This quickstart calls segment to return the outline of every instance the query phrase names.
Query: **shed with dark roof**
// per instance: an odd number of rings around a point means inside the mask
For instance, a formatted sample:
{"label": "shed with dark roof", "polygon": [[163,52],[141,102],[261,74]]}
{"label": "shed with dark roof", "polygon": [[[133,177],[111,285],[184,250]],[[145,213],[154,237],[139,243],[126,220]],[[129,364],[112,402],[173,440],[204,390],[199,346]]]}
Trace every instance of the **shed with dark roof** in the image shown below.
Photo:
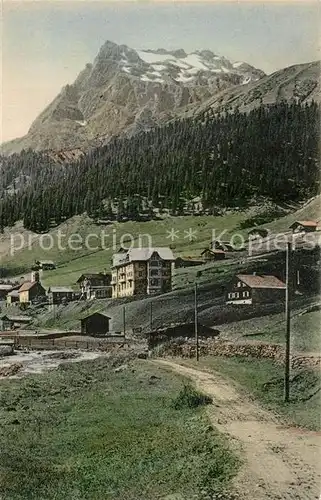
{"label": "shed with dark roof", "polygon": [[109,330],[110,322],[111,318],[106,314],[101,312],[95,312],[91,314],[81,318],[81,331],[82,335],[99,336],[105,336],[109,334]]}

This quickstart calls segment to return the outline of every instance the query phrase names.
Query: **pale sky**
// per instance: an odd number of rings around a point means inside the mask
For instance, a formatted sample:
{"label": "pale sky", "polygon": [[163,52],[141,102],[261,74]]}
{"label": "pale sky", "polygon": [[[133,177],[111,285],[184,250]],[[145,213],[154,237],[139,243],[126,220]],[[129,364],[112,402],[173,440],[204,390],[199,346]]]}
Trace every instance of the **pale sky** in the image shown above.
{"label": "pale sky", "polygon": [[107,40],[126,44],[134,48],[183,48],[187,51],[207,48],[234,61],[243,60],[269,73],[293,64],[320,59],[320,1],[260,1],[252,2],[245,0],[234,1],[181,2],[159,0],[115,1],[36,1],[32,2],[7,0],[3,2],[2,29],[2,90],[1,94],[2,136],[3,141],[24,135],[35,118],[56,95],[66,83],[72,83],[87,62],[92,62],[102,44]]}

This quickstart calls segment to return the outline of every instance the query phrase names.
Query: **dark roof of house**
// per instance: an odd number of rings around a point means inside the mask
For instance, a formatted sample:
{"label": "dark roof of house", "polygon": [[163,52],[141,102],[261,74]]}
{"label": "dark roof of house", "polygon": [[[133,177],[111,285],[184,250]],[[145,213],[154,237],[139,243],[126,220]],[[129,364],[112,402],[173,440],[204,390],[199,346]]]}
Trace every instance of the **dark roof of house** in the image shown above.
{"label": "dark roof of house", "polygon": [[84,320],[93,316],[98,315],[104,317],[108,319],[111,319],[111,317],[109,317],[106,313],[97,311],[95,312],[94,312],[90,314],[84,315],[86,316],[82,316],[78,319]]}
{"label": "dark roof of house", "polygon": [[285,289],[286,287],[284,283],[275,276],[271,275],[248,275],[240,274],[236,277],[247,285],[252,288],[259,288],[280,289]]}
{"label": "dark roof of house", "polygon": [[306,227],[316,227],[318,226],[318,222],[310,220],[304,220],[302,221],[296,221],[290,226],[291,228],[295,226],[300,225]]}
{"label": "dark roof of house", "polygon": [[204,249],[201,254],[202,255],[207,252],[210,252],[212,254],[225,254],[224,250],[220,249],[210,249],[206,248],[208,249]]}
{"label": "dark roof of house", "polygon": [[105,281],[109,280],[110,276],[110,275],[102,273],[84,273],[86,274],[82,274],[77,281],[77,284],[85,279],[92,280],[105,280]]}

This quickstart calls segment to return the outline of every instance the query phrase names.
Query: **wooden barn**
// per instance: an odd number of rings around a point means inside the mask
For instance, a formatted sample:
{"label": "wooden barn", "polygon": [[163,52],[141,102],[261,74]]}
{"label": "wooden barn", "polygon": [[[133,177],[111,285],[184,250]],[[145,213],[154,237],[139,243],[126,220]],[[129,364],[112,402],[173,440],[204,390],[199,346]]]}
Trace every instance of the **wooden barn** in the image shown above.
{"label": "wooden barn", "polygon": [[6,331],[7,330],[12,330],[16,328],[20,328],[24,326],[27,326],[32,320],[33,319],[29,316],[12,316],[4,314],[0,318],[0,330]]}
{"label": "wooden barn", "polygon": [[111,318],[104,313],[96,312],[81,319],[81,334],[91,336],[107,336],[109,333],[110,322]]}
{"label": "wooden barn", "polygon": [[285,300],[285,291],[286,287],[284,283],[274,275],[259,275],[255,274],[249,275],[238,274],[232,281],[226,291],[226,304],[233,304],[237,305],[248,304],[254,304],[271,303]]}
{"label": "wooden barn", "polygon": [[60,304],[65,302],[69,302],[73,300],[73,292],[72,288],[68,287],[56,287],[54,286],[49,288],[47,293],[48,295],[49,303],[52,304]]}
{"label": "wooden barn", "polygon": [[206,249],[201,253],[201,257],[203,257],[206,262],[220,260],[224,260],[226,255],[224,251],[220,249]]}
{"label": "wooden barn", "polygon": [[290,227],[294,233],[298,233],[303,232],[307,233],[308,232],[313,232],[317,230],[318,228],[318,222],[310,220],[306,220],[308,221],[295,221]]}

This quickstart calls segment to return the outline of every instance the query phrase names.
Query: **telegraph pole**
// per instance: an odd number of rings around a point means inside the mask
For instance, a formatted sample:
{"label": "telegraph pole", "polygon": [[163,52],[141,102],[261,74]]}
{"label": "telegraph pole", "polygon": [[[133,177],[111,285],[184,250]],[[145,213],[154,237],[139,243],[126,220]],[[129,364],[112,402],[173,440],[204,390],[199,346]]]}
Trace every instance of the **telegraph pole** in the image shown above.
{"label": "telegraph pole", "polygon": [[150,330],[152,333],[153,323],[153,305],[151,300],[150,305]]}
{"label": "telegraph pole", "polygon": [[123,308],[123,332],[125,338],[126,332],[126,314],[125,305]]}
{"label": "telegraph pole", "polygon": [[196,360],[199,361],[199,348],[198,329],[198,319],[197,300],[197,285],[195,282],[194,299],[194,308],[195,328],[195,333],[196,353]]}
{"label": "telegraph pole", "polygon": [[290,339],[291,335],[290,314],[290,305],[291,283],[292,278],[291,273],[291,267],[292,245],[288,241],[286,249],[286,285],[285,306],[286,334],[285,362],[284,385],[284,401],[287,402],[289,401],[290,389]]}

